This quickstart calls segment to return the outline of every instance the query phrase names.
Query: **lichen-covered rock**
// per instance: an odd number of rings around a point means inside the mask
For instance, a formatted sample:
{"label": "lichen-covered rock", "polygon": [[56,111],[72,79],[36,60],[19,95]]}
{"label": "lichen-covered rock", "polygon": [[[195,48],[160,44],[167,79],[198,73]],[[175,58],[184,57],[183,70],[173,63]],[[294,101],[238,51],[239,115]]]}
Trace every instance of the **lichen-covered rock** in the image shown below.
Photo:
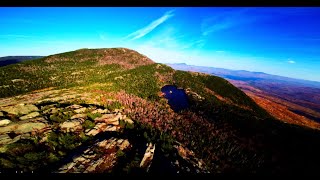
{"label": "lichen-covered rock", "polygon": [[16,128],[20,125],[15,124],[11,123],[13,124],[10,124],[6,126],[0,128],[0,134],[3,134],[8,133],[16,129],[18,129]]}
{"label": "lichen-covered rock", "polygon": [[39,111],[39,110],[35,105],[31,104],[23,105],[25,104],[19,104],[15,106],[13,106],[3,107],[2,110],[8,113],[16,115],[22,115],[29,114],[31,112],[35,111]]}
{"label": "lichen-covered rock", "polygon": [[28,133],[33,131],[37,131],[42,129],[46,127],[47,127],[47,125],[43,123],[23,123],[25,124],[21,124],[16,127],[16,130],[14,130],[15,133],[20,134]]}
{"label": "lichen-covered rock", "polygon": [[92,129],[87,132],[86,133],[87,136],[95,136],[100,133],[100,130],[96,129]]}
{"label": "lichen-covered rock", "polygon": [[118,131],[119,128],[115,126],[108,126],[102,131],[104,132],[111,131],[115,131],[113,132]]}
{"label": "lichen-covered rock", "polygon": [[75,114],[77,115],[73,115],[71,118],[71,120],[76,119],[83,119],[87,117],[87,115],[85,114]]}
{"label": "lichen-covered rock", "polygon": [[198,101],[202,101],[206,99],[195,92],[191,91],[191,89],[189,88],[187,88],[186,91],[187,94],[192,96],[194,98],[198,100]]}
{"label": "lichen-covered rock", "polygon": [[0,111],[0,117],[3,117],[4,116],[3,112]]}
{"label": "lichen-covered rock", "polygon": [[74,110],[74,112],[78,113],[82,113],[86,111],[88,109],[84,107],[79,109]]}
{"label": "lichen-covered rock", "polygon": [[37,122],[48,123],[48,121],[43,117],[39,116],[40,117],[31,118],[33,119],[29,121],[31,122]]}
{"label": "lichen-covered rock", "polygon": [[3,127],[0,128],[0,134],[4,134],[6,133],[13,132],[17,134],[20,134],[29,133],[33,131],[37,131],[42,129],[46,127],[47,127],[47,125],[43,123],[37,122],[35,123],[31,122],[27,122],[29,123],[17,124],[11,124],[7,126]]}
{"label": "lichen-covered rock", "polygon": [[0,135],[0,145],[8,144],[11,140],[12,142],[12,139],[6,134],[2,134],[4,135]]}
{"label": "lichen-covered rock", "polygon": [[110,113],[111,112],[107,109],[101,110],[103,109],[97,109],[91,112],[93,114],[97,113],[104,114]]}
{"label": "lichen-covered rock", "polygon": [[60,129],[64,132],[73,132],[80,131],[82,130],[82,126],[80,122],[78,121],[67,121],[61,124],[60,125]]}
{"label": "lichen-covered rock", "polygon": [[33,112],[31,113],[26,115],[19,118],[21,120],[25,120],[30,119],[41,115],[40,114],[39,112]]}
{"label": "lichen-covered rock", "polygon": [[5,120],[0,120],[0,127],[5,126],[6,126],[11,123],[11,121],[7,119],[3,119]]}
{"label": "lichen-covered rock", "polygon": [[103,117],[97,118],[95,120],[95,122],[103,122],[107,124],[115,125],[115,126],[119,125],[119,120],[122,119],[122,115],[120,114],[116,115],[112,114],[106,114],[102,116]]}
{"label": "lichen-covered rock", "polygon": [[118,131],[120,127],[119,126],[115,126],[110,124],[109,125],[105,123],[97,123],[94,128],[87,132],[86,131],[86,135],[90,136],[94,136],[102,132],[113,131]]}
{"label": "lichen-covered rock", "polygon": [[43,111],[44,114],[53,114],[58,112],[60,110],[54,107],[51,108]]}
{"label": "lichen-covered rock", "polygon": [[[81,153],[74,156],[70,162],[60,167],[57,172],[62,173],[73,173],[77,172],[86,173],[98,173],[109,172],[116,164],[118,159],[117,153],[118,149],[125,150],[131,147],[130,142],[126,139],[111,138],[100,141],[89,147]],[[98,153],[98,151],[102,152],[104,153]]]}
{"label": "lichen-covered rock", "polygon": [[112,119],[117,116],[114,114],[106,114],[100,117],[95,118],[94,121],[97,122],[104,122],[109,119]]}

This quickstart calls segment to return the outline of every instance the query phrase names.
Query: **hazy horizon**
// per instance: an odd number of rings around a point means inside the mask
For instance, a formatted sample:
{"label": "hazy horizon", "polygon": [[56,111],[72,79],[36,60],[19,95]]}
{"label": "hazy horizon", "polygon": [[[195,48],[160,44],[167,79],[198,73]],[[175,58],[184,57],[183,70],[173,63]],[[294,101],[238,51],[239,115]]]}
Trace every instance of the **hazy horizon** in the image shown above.
{"label": "hazy horizon", "polygon": [[192,65],[222,68],[234,70],[245,70],[320,82],[320,62],[318,58],[320,54],[320,13],[319,8],[251,8],[242,7],[216,8],[152,8],[118,8],[114,7],[106,8],[9,8],[1,7],[0,12],[0,22],[2,26],[0,30],[0,56],[34,55],[45,56],[85,48],[95,48],[124,47],[133,49],[149,57],[156,62],[163,63],[185,63]]}

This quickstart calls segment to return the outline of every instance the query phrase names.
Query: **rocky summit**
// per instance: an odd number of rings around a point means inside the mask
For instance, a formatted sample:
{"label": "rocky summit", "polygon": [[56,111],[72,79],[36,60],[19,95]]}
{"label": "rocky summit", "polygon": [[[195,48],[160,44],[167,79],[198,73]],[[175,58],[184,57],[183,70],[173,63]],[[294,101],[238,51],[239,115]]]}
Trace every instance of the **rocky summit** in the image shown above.
{"label": "rocky summit", "polygon": [[[66,173],[89,173],[121,171],[129,173],[137,173],[148,172],[150,166],[154,160],[155,145],[152,146],[152,154],[150,154],[150,147],[139,131],[144,129],[133,120],[123,114],[125,110],[123,106],[116,108],[103,106],[89,103],[97,95],[94,93],[88,93],[82,94],[75,91],[62,90],[60,91],[48,91],[45,93],[38,93],[26,95],[20,100],[29,99],[34,96],[38,98],[27,102],[29,104],[14,104],[20,102],[10,99],[10,105],[6,103],[9,99],[2,99],[1,104],[1,108],[2,118],[8,118],[0,121],[1,125],[0,134],[1,139],[0,143],[2,155],[7,155],[1,159],[2,163],[2,168],[6,170],[14,167],[26,172],[30,171],[41,172],[45,166],[51,168],[45,172]],[[178,142],[173,142],[173,148],[165,153],[174,159],[169,158],[165,159],[172,167],[177,172],[191,171],[198,172],[210,172],[204,167],[198,167],[198,163],[202,164],[203,160],[192,161],[188,160],[189,155],[179,153],[182,145],[174,145]],[[71,94],[77,95],[81,95],[81,101]],[[187,165],[181,166],[175,165],[180,162]],[[50,94],[51,98],[44,98]],[[108,99],[113,103],[114,99]],[[57,101],[55,96],[60,97]],[[153,162],[160,164],[163,162]]]}
{"label": "rocky summit", "polygon": [[[320,167],[320,132],[316,129],[312,129],[282,122],[272,116],[243,92],[222,78],[206,74],[175,70],[166,65],[154,62],[147,57],[133,50],[125,48],[103,48],[101,49],[81,49],[22,62],[0,68],[0,165],[1,173],[10,172],[73,173],[145,174],[243,173],[258,174],[317,174]],[[175,100],[182,97],[186,105],[182,108],[174,108]],[[173,87],[178,93],[171,89],[162,92],[162,87]]]}

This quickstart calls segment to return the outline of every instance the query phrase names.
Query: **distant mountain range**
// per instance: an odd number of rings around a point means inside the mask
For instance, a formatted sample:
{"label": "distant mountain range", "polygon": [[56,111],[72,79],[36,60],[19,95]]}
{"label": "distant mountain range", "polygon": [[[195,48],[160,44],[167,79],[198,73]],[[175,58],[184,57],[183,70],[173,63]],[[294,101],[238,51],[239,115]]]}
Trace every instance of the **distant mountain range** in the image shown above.
{"label": "distant mountain range", "polygon": [[212,67],[200,66],[188,65],[185,63],[175,63],[171,64],[166,64],[177,70],[193,71],[206,73],[216,75],[225,78],[234,80],[253,81],[263,81],[270,80],[274,83],[276,82],[280,83],[284,83],[296,86],[299,85],[305,87],[309,87],[320,88],[320,82],[292,78],[269,74],[261,72],[254,72],[243,70],[233,70],[221,68]]}
{"label": "distant mountain range", "polygon": [[17,63],[22,62],[28,60],[37,59],[42,57],[44,56],[8,56],[4,57],[0,57],[0,67],[8,65]]}
{"label": "distant mountain range", "polygon": [[313,127],[318,127],[319,125],[311,121],[320,122],[320,82],[291,78],[268,74],[261,72],[253,72],[242,70],[233,70],[221,68],[188,65],[184,63],[177,63],[175,64],[166,64],[177,70],[200,72],[214,75],[225,78],[234,85],[243,91],[254,100],[258,104],[274,116],[286,122]]}

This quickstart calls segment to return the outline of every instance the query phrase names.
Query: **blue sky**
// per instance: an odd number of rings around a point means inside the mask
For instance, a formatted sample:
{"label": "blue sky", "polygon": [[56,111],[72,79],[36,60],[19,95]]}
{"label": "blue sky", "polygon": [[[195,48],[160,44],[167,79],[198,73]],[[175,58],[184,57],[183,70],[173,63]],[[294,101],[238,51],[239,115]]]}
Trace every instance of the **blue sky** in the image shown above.
{"label": "blue sky", "polygon": [[256,71],[302,79],[320,81],[320,8],[269,8],[257,7],[199,8],[157,7],[133,8],[49,8],[2,8],[0,10],[0,56],[19,55],[49,55],[84,48],[128,47],[146,55],[155,61],[163,63],[177,63],[183,62],[193,65],[210,66],[230,69]]}

